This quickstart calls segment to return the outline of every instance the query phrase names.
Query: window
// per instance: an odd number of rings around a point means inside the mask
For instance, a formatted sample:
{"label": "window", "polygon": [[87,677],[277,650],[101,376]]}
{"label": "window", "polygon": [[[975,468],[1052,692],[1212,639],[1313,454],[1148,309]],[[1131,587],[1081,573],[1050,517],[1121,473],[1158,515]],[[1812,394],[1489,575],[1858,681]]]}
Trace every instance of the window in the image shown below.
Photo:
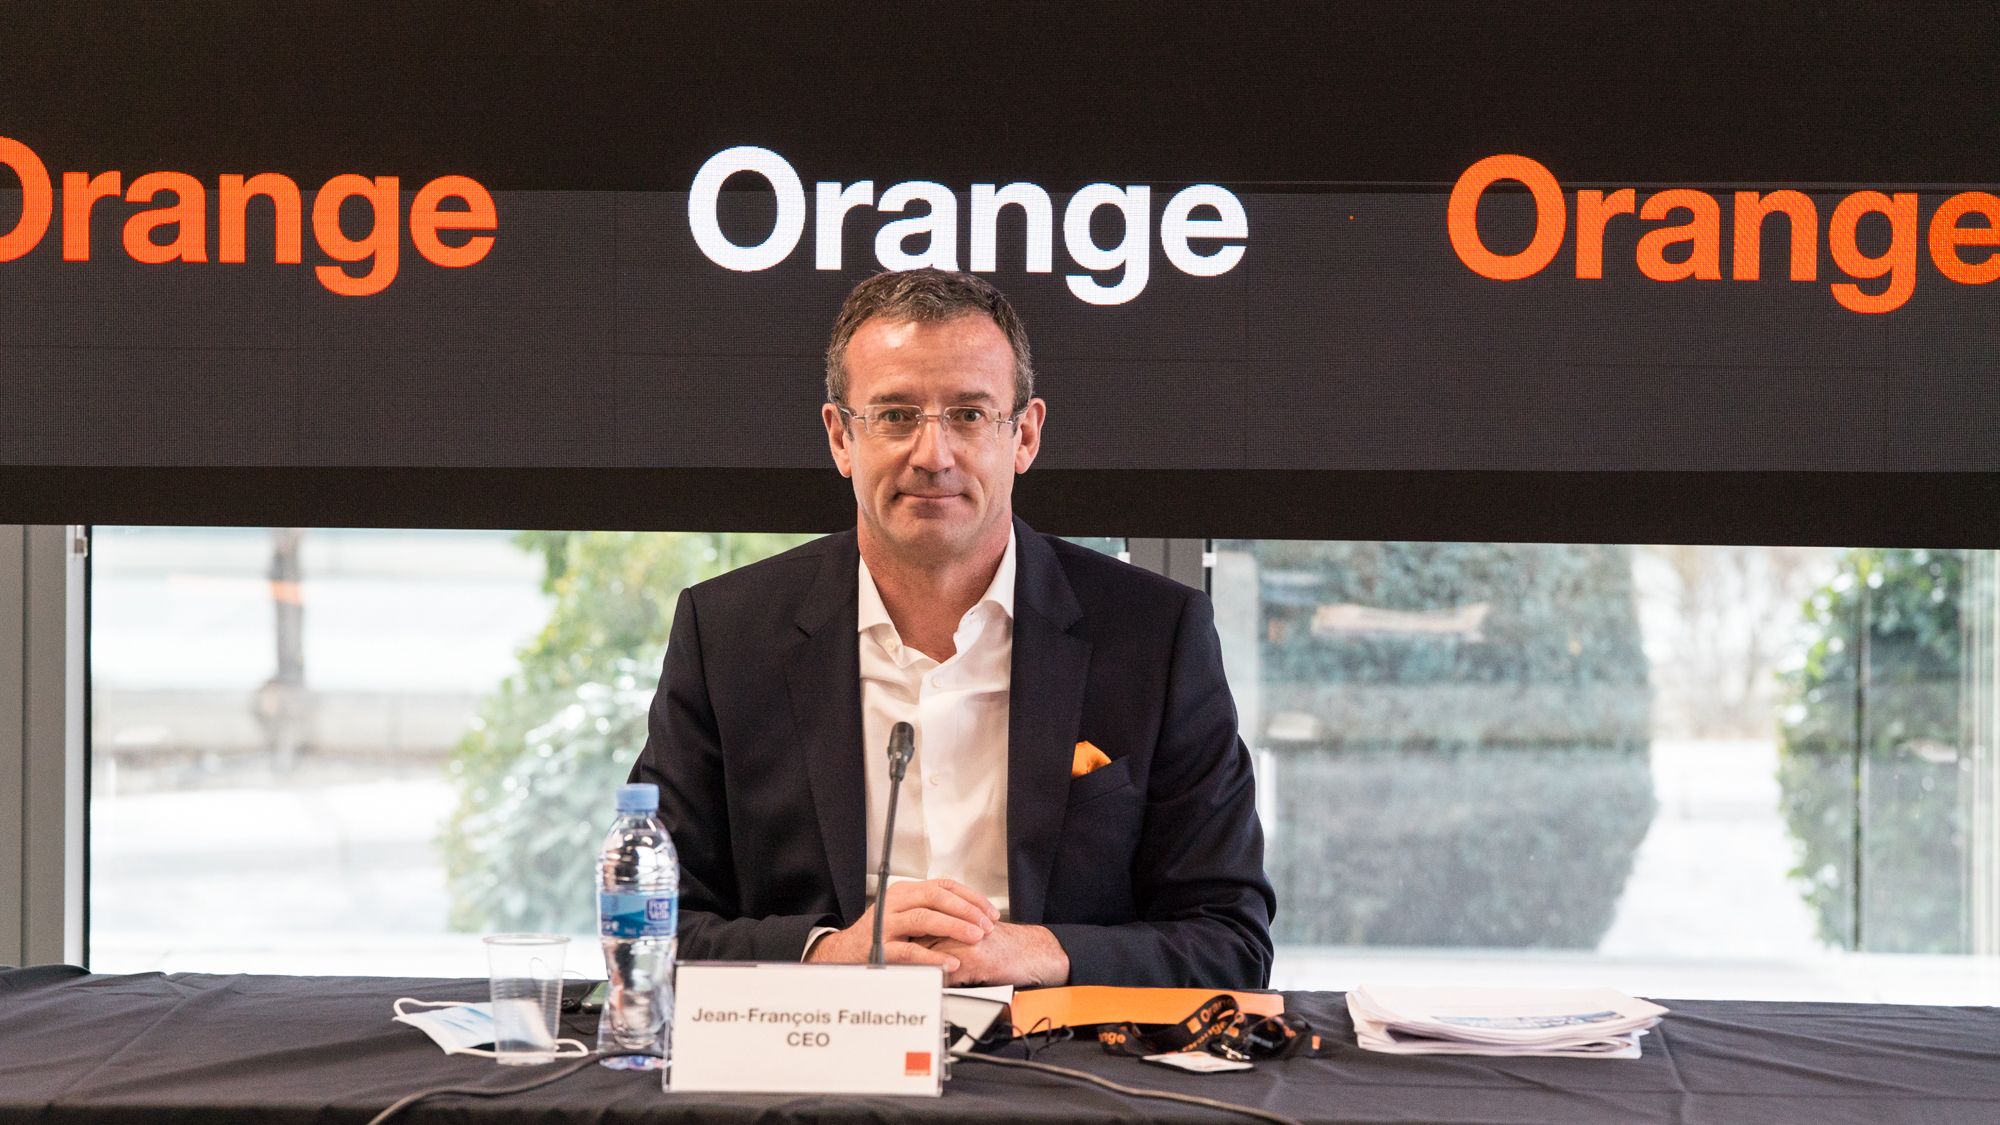
{"label": "window", "polygon": [[1993,617],[1992,552],[1802,548],[1342,542],[1217,541],[1211,583],[1234,693],[1256,758],[1279,908],[1280,984],[1340,988],[1365,979],[1555,980],[1616,985],[1661,994],[1967,1001],[1965,973],[1982,896],[1968,875],[1979,861],[1971,811],[1986,752],[1971,732],[1978,694],[1996,681],[1993,647],[1973,627]]}
{"label": "window", "polygon": [[[2000,721],[2000,554],[1985,551],[1224,540],[1212,543],[1209,588],[1245,739],[1256,755],[1270,872],[1279,894],[1277,984],[1318,989],[1384,979],[1606,983],[1651,994],[1982,1002],[1993,974],[1968,972],[2000,943],[1993,746]],[[590,867],[609,795],[639,749],[675,599],[686,585],[789,548],[805,535],[99,527],[92,548],[90,944],[94,969],[481,975],[478,933],[523,929],[588,932]],[[1199,542],[1076,540],[1151,560],[1193,558]]]}
{"label": "window", "polygon": [[781,551],[806,537],[780,535],[455,532],[189,528],[97,528],[92,583],[91,964],[100,971],[187,970],[484,975],[483,952],[466,934],[527,929],[583,934],[591,927],[590,868],[611,795],[639,750],[673,605],[682,586]]}

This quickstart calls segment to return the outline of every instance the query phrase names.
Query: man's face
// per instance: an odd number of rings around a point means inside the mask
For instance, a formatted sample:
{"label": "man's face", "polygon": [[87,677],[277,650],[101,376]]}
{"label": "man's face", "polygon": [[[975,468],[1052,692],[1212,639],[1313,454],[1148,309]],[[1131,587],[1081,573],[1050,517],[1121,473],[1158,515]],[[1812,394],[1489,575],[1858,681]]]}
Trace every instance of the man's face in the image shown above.
{"label": "man's face", "polygon": [[[829,403],[821,409],[832,455],[841,473],[853,479],[863,542],[914,565],[938,566],[966,556],[1002,551],[1011,525],[1011,492],[1014,475],[1027,470],[1037,454],[1045,405],[1034,398],[1016,426],[996,427],[979,439],[957,436],[935,420],[926,420],[913,436],[894,441],[865,433],[859,418],[849,422]],[[1004,418],[1014,407],[1013,355],[1003,331],[988,316],[974,313],[935,324],[870,318],[854,334],[846,350],[847,405],[858,412],[872,405],[908,405],[932,415],[954,406],[981,406]]]}

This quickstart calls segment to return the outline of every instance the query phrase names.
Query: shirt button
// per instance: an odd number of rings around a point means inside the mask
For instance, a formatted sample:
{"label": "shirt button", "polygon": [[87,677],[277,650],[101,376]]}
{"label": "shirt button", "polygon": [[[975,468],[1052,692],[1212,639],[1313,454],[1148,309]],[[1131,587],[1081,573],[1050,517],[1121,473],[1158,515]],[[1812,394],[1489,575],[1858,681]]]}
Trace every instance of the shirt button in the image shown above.
{"label": "shirt button", "polygon": [[931,686],[935,688],[941,688],[944,686],[942,676],[932,676],[929,681]]}
{"label": "shirt button", "polygon": [[940,775],[934,773],[928,776],[928,783],[934,787],[941,785],[942,780]]}

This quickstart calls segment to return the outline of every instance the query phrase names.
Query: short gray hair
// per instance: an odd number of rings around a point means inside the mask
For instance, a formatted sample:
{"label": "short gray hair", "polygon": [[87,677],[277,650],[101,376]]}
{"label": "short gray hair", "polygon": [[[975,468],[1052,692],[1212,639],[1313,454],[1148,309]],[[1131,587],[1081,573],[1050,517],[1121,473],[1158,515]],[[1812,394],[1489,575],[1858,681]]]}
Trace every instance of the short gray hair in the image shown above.
{"label": "short gray hair", "polygon": [[970,273],[922,268],[879,273],[857,284],[846,298],[836,319],[825,357],[825,379],[828,401],[844,405],[847,391],[846,351],[855,332],[868,320],[879,317],[895,321],[939,324],[966,315],[987,315],[1006,336],[1014,357],[1014,411],[1023,410],[1034,394],[1032,356],[1025,326],[1007,298],[989,282]]}

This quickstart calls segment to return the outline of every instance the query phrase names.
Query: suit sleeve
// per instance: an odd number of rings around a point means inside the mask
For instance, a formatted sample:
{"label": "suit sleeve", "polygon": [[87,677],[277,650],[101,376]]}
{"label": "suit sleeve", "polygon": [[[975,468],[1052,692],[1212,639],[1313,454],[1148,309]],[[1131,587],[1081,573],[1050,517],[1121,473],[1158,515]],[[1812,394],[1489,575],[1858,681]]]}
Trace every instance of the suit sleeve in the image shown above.
{"label": "suit sleeve", "polygon": [[677,604],[661,678],[649,714],[647,741],[629,780],[660,785],[661,814],[677,850],[680,867],[679,957],[690,960],[796,961],[802,956],[810,932],[819,925],[838,926],[838,919],[827,913],[748,918],[743,916],[726,794],[722,737],[709,692],[697,613],[691,589],[683,591]]}
{"label": "suit sleeve", "polygon": [[1105,985],[1261,988],[1268,984],[1273,957],[1269,928],[1276,900],[1263,868],[1263,841],[1249,753],[1239,737],[1235,707],[1226,682],[1210,601],[1197,591],[1186,600],[1175,634],[1164,713],[1147,784],[1145,815],[1131,878],[1141,918],[1131,923],[1107,926],[1054,923],[1047,925],[1070,957],[1072,982]]}

